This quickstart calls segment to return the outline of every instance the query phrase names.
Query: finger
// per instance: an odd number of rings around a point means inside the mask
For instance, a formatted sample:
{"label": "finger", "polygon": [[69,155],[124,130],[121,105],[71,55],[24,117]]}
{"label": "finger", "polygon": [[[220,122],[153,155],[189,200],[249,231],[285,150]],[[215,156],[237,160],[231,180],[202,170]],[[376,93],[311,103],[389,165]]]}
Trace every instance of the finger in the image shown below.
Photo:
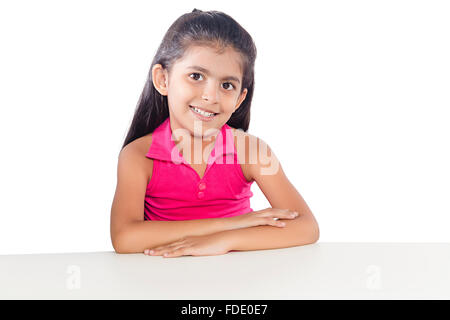
{"label": "finger", "polygon": [[164,249],[169,245],[165,244],[167,245],[164,245],[152,248],[149,250],[155,251],[159,251]]}
{"label": "finger", "polygon": [[169,258],[173,257],[177,257],[185,255],[189,255],[187,249],[189,247],[181,247],[174,250],[166,252],[163,256],[164,257]]}
{"label": "finger", "polygon": [[274,216],[278,218],[291,219],[295,218],[298,216],[298,212],[287,209],[284,209],[274,214]]}
{"label": "finger", "polygon": [[286,225],[286,223],[285,222],[277,221],[275,222],[275,226],[280,227],[285,227]]}
{"label": "finger", "polygon": [[297,213],[299,212],[293,211],[289,213],[289,217],[287,218],[291,218],[293,219],[297,217],[298,217],[299,214]]}
{"label": "finger", "polygon": [[186,246],[183,244],[181,244],[177,246],[174,246],[167,248],[164,250],[160,251],[160,254],[158,255],[163,255],[164,257],[164,254],[176,251]]}
{"label": "finger", "polygon": [[274,220],[274,218],[268,217],[267,218],[266,223],[269,225],[277,227],[283,227],[285,226],[285,222]]}
{"label": "finger", "polygon": [[265,212],[260,215],[262,217],[271,217],[276,220],[280,218],[288,219],[289,218],[294,218],[299,214],[293,213],[295,212],[288,209],[277,209],[275,208],[271,211]]}
{"label": "finger", "polygon": [[164,248],[162,247],[159,249],[153,248],[149,248],[144,250],[144,254],[149,255],[157,255],[162,251],[160,250],[164,250]]}
{"label": "finger", "polygon": [[153,249],[148,249],[148,254],[151,255],[160,255],[163,251],[167,250],[168,246],[159,246],[161,247],[151,248]]}
{"label": "finger", "polygon": [[153,255],[161,255],[165,252],[172,249],[180,246],[184,244],[185,240],[183,239],[181,240],[179,240],[172,243],[157,247],[152,249],[148,249],[148,254]]}

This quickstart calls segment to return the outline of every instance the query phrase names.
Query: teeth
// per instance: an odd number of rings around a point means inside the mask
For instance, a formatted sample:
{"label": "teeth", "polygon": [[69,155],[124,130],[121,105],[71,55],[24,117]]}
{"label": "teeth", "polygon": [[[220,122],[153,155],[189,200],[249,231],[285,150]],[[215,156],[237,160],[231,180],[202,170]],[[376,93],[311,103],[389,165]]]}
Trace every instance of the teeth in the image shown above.
{"label": "teeth", "polygon": [[214,113],[211,113],[203,111],[195,107],[192,107],[192,108],[195,112],[200,114],[204,116],[210,117],[214,116]]}

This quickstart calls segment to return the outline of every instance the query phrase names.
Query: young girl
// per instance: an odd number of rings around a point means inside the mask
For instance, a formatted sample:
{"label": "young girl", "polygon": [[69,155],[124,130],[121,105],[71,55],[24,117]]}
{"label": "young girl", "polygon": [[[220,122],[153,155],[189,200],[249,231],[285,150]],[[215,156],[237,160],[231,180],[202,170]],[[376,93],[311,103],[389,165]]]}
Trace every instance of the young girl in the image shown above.
{"label": "young girl", "polygon": [[[254,88],[254,65],[256,57],[256,48],[250,35],[231,17],[221,12],[194,10],[190,13],[184,14],[171,25],[156,53],[130,128],[119,156],[117,186],[111,210],[111,240],[116,253],[140,253],[169,257],[211,255],[218,255],[237,250],[253,250],[283,248],[315,243],[319,237],[318,225],[309,207],[285,175],[277,158],[264,141],[247,133],[250,120],[250,109]],[[255,180],[272,207],[257,211],[250,209],[251,185]]]}

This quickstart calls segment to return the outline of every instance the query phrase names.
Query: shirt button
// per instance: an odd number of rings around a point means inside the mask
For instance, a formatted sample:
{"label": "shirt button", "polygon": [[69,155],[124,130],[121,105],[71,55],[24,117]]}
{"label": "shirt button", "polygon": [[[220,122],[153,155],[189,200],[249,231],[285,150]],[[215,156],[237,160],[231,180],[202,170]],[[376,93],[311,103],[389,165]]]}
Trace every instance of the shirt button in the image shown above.
{"label": "shirt button", "polygon": [[200,191],[201,190],[204,190],[206,188],[206,184],[203,182],[201,182],[198,187]]}
{"label": "shirt button", "polygon": [[204,197],[204,192],[198,192],[198,198],[200,198],[200,199]]}

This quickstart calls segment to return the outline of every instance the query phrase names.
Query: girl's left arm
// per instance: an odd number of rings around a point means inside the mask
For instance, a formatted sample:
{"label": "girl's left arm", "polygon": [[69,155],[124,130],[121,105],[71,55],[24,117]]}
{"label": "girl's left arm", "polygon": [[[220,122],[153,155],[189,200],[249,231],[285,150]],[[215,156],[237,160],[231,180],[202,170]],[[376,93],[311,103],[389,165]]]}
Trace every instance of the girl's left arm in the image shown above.
{"label": "girl's left arm", "polygon": [[317,242],[320,236],[319,227],[317,222],[313,214],[301,195],[291,183],[285,174],[278,159],[275,154],[263,140],[257,139],[255,146],[250,152],[256,152],[257,158],[256,164],[250,164],[250,171],[251,175],[273,208],[288,209],[299,213],[298,218],[282,220],[287,224],[282,228],[270,226],[259,226],[220,232],[216,235],[220,234],[228,240],[231,250],[253,250],[281,248],[311,244]]}

